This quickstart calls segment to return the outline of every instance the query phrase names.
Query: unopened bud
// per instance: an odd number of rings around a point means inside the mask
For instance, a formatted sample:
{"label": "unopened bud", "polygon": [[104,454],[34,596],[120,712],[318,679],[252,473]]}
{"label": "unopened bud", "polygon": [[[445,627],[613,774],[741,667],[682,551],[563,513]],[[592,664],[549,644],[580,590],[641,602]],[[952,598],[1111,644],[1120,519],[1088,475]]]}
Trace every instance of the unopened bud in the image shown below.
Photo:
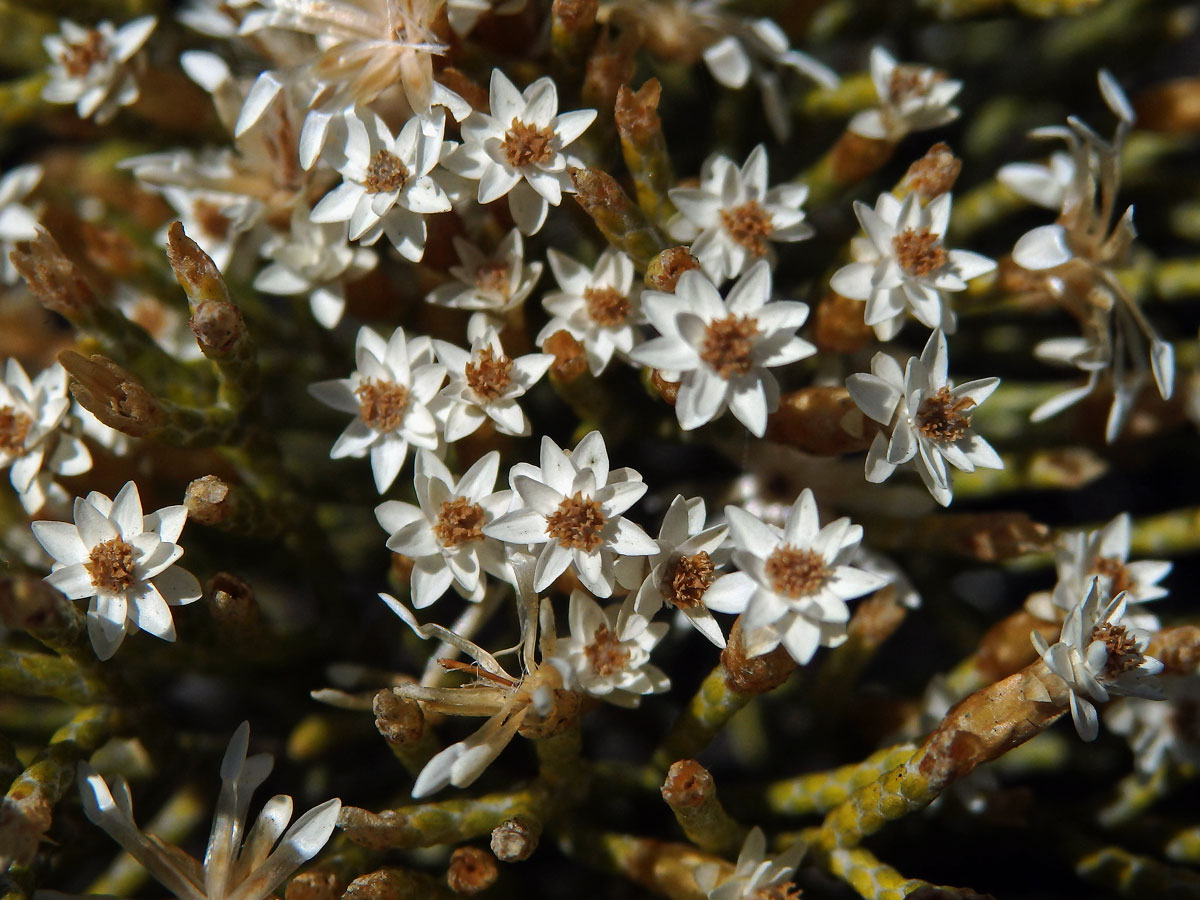
{"label": "unopened bud", "polygon": [[10,260],[26,282],[30,291],[42,305],[73,322],[96,307],[96,296],[74,263],[65,256],[57,243],[47,230],[38,225],[37,235],[32,241],[18,242],[10,255]]}
{"label": "unopened bud", "polygon": [[866,346],[874,337],[873,329],[864,322],[864,304],[831,291],[821,298],[814,309],[812,337],[819,351],[832,352],[854,352]]}
{"label": "unopened bud", "polygon": [[112,428],[133,436],[145,436],[163,422],[165,415],[157,399],[130,373],[105,356],[97,355],[86,358],[73,351],[64,351],[58,355],[58,361],[74,379],[70,389],[75,399],[102,422]]}
{"label": "unopened bud", "polygon": [[661,95],[661,86],[657,79],[651,78],[636,91],[632,91],[626,84],[619,88],[616,99],[614,115],[618,131],[623,139],[641,143],[659,138],[661,134],[661,121],[657,111]]}
{"label": "unopened bud", "polygon": [[494,828],[491,834],[491,849],[496,858],[503,862],[519,862],[528,859],[537,847],[541,832],[541,824],[535,820],[524,816],[517,816],[503,822]]}
{"label": "unopened bud", "polygon": [[229,503],[231,487],[215,475],[207,475],[192,481],[186,489],[184,503],[190,519],[204,525],[218,525],[229,519],[233,513],[233,506]]}
{"label": "unopened bud", "polygon": [[691,254],[687,246],[678,246],[664,250],[656,255],[648,264],[644,278],[647,287],[672,294],[681,275],[686,271],[700,268],[699,260]]}
{"label": "unopened bud", "polygon": [[914,162],[909,168],[901,183],[902,188],[917,193],[922,201],[927,201],[951,191],[961,171],[962,163],[953,153],[947,144],[938,142],[922,158]]}
{"label": "unopened bud", "polygon": [[587,369],[587,362],[582,344],[567,331],[558,331],[551,335],[543,344],[542,349],[555,357],[550,369],[551,376],[562,382],[570,382],[581,376]]}
{"label": "unopened bud", "polygon": [[682,809],[699,807],[714,794],[715,787],[711,773],[694,759],[685,759],[674,762],[668,771],[667,777],[661,789],[662,796],[669,806]]}
{"label": "unopened bud", "polygon": [[389,689],[382,689],[373,698],[372,708],[375,716],[375,724],[381,735],[392,745],[413,745],[421,739],[425,728],[425,720],[420,706],[416,701],[400,696]]}
{"label": "unopened bud", "polygon": [[474,894],[485,890],[494,883],[498,875],[498,868],[495,860],[488,852],[476,847],[464,846],[453,850],[446,877],[447,883],[451,890],[459,894]]}
{"label": "unopened bud", "polygon": [[832,456],[865,450],[869,447],[879,426],[861,412],[845,388],[837,386],[815,386],[788,393],[781,398],[779,409],[769,417],[767,436],[769,440],[790,445],[806,453],[821,456]]}

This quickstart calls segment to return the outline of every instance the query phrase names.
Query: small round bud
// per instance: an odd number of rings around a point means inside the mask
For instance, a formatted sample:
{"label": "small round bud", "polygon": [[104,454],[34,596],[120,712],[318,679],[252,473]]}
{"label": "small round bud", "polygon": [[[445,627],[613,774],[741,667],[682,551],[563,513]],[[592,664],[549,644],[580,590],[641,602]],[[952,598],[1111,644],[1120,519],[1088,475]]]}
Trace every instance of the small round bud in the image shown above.
{"label": "small round bud", "polygon": [[494,883],[498,875],[498,868],[494,859],[488,852],[476,847],[465,846],[455,849],[451,857],[446,877],[447,883],[451,890],[459,894],[473,894],[485,890]]}
{"label": "small round bud", "polygon": [[491,835],[491,849],[496,858],[503,862],[519,862],[529,858],[537,847],[541,832],[540,823],[522,816],[517,816],[502,823],[494,828]]}

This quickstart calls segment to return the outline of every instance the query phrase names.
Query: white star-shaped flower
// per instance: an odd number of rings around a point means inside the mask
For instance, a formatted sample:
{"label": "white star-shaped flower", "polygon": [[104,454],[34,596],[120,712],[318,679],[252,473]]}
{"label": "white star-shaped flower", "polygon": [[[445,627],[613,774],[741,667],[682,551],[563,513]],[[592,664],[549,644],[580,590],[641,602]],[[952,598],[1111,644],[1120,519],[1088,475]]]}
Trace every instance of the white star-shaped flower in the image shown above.
{"label": "white star-shaped flower", "polygon": [[104,124],[113,118],[119,108],[133,104],[140,94],[130,62],[143,45],[157,24],[156,16],[147,16],[130,21],[117,30],[107,19],[90,28],[65,19],[61,21],[61,33],[43,38],[43,44],[52,61],[49,72],[49,80],[42,89],[42,98],[52,103],[75,104],[79,118],[86,119],[94,117],[97,124]]}
{"label": "white star-shaped flower", "polygon": [[435,415],[443,425],[445,441],[451,443],[469,435],[490,418],[499,433],[526,437],[530,432],[530,422],[517,401],[547,372],[555,357],[548,354],[530,354],[512,358],[505,354],[497,330],[490,328],[473,340],[469,352],[446,341],[434,340],[433,345],[438,359],[446,368],[449,380],[432,405]]}
{"label": "white star-shaped flower", "polygon": [[254,279],[253,288],[267,293],[283,295],[307,295],[313,316],[325,328],[332,329],[340,322],[345,308],[344,282],[359,277],[372,269],[377,261],[377,253],[363,247],[352,247],[347,242],[347,225],[341,222],[322,224],[313,222],[304,206],[297,206],[292,214],[290,233],[276,235],[264,244],[261,253],[272,261]]}
{"label": "white star-shaped flower", "polygon": [[484,528],[484,534],[512,544],[542,544],[534,574],[533,590],[542,591],[572,565],[582,584],[597,597],[610,597],[617,582],[628,589],[637,586],[631,580],[640,576],[642,557],[656,553],[658,546],[641,528],[621,515],[648,490],[638,473],[630,468],[611,470],[603,436],[595,430],[584,437],[570,454],[563,451],[547,436],[541,440],[540,467],[520,462],[510,470],[510,482],[516,494],[512,510]]}
{"label": "white star-shaped flower", "polygon": [[540,347],[557,331],[566,331],[583,344],[590,371],[598,376],[607,366],[615,353],[626,357],[640,339],[636,327],[643,319],[640,301],[642,288],[634,284],[635,274],[633,263],[624,253],[613,248],[606,248],[591,269],[552,248],[548,252],[548,261],[561,290],[545,294],[542,303],[552,317],[534,339]]}
{"label": "white star-shaped flower", "polygon": [[44,506],[50,493],[66,498],[65,492],[53,482],[53,475],[72,476],[89,471],[92,463],[90,454],[80,438],[64,429],[71,405],[67,392],[68,377],[64,369],[56,363],[44,370],[32,381],[16,359],[9,359],[6,364],[4,381],[0,381],[0,470],[8,468],[11,483],[27,513],[35,513]]}
{"label": "white star-shaped flower", "polygon": [[618,620],[618,634],[623,638],[642,629],[665,605],[675,608],[702,634],[715,645],[723,648],[726,642],[720,627],[705,603],[706,594],[728,556],[722,549],[729,528],[722,523],[705,529],[705,505],[702,498],[687,499],[678,494],[667,509],[657,540],[659,550],[648,560],[649,573],[635,593],[621,610]]}
{"label": "white star-shaped flower", "polygon": [[487,584],[485,574],[508,581],[509,575],[502,543],[484,535],[481,529],[506,511],[511,501],[510,491],[494,492],[499,466],[499,452],[492,451],[482,457],[456,482],[445,464],[429,451],[423,449],[418,453],[414,485],[419,506],[398,501],[386,501],[375,509],[378,522],[390,535],[387,548],[415,561],[410,583],[414,607],[422,609],[439,599],[450,586],[472,602],[482,601]]}
{"label": "white star-shaped flower", "polygon": [[25,164],[11,169],[0,180],[0,284],[15,284],[19,276],[9,257],[16,241],[31,241],[37,237],[37,219],[33,211],[22,203],[37,186],[43,174],[42,166],[35,164]]}
{"label": "white star-shaped flower", "polygon": [[1124,593],[1105,601],[1094,580],[1085,594],[1078,599],[1064,621],[1059,641],[1051,646],[1036,629],[1030,635],[1038,654],[1051,671],[1065,682],[1070,691],[1069,702],[1073,720],[1080,737],[1087,742],[1098,736],[1098,716],[1094,703],[1107,703],[1110,694],[1162,699],[1161,687],[1153,676],[1162,670],[1162,662],[1144,655],[1149,642],[1149,633],[1120,622],[1126,610],[1126,598]]}
{"label": "white star-shaped flower", "polygon": [[765,147],[760,144],[753,149],[740,170],[732,160],[722,155],[709,156],[702,167],[699,188],[671,188],[668,195],[679,211],[669,224],[670,235],[676,240],[691,242],[691,252],[700,262],[706,273],[718,283],[738,276],[757,259],[774,259],[768,241],[793,242],[811,237],[815,231],[804,221],[805,213],[800,209],[809,192],[805,185],[784,184],[768,189],[768,162]]}
{"label": "white star-shaped flower", "polygon": [[233,734],[220,765],[222,785],[203,863],[180,848],[164,844],[158,837],[144,834],[133,820],[131,795],[126,780],[117,776],[111,785],[85,761],[77,766],[84,811],[89,820],[104,830],[179,900],[265,900],[303,863],[317,854],[332,835],[341,806],[339,799],[331,799],[309,810],[287,828],[292,812],[292,797],[276,794],[264,806],[249,831],[246,820],[253,792],[269,777],[274,763],[270,754],[247,756],[250,726],[245,721]]}
{"label": "white star-shaped flower", "polygon": [[680,382],[675,408],[682,430],[692,430],[714,419],[727,407],[756,437],[765,434],[768,413],[779,407],[779,384],[767,369],[793,362],[816,353],[814,346],[794,334],[808,317],[808,305],[792,301],[771,301],[771,272],[766,260],[757,262],[737,281],[723,300],[713,283],[698,269],[682,273],[674,293],[647,291],[643,294],[643,309],[660,335],[634,348],[630,355],[635,362],[662,370],[664,379]]}
{"label": "white star-shaped flower", "polygon": [[851,241],[851,253],[855,261],[837,270],[830,281],[833,290],[850,299],[866,301],[864,321],[874,328],[880,340],[890,340],[901,330],[908,308],[923,325],[953,333],[956,321],[943,293],[964,291],[969,280],[995,269],[995,261],[970,251],[946,249],[943,243],[951,212],[951,194],[941,194],[922,207],[916,191],[899,200],[889,193],[880,194],[874,209],[856,200],[853,207],[866,236]]}
{"label": "white star-shaped flower", "polygon": [[377,490],[382,494],[388,489],[404,464],[409,445],[430,450],[439,448],[438,425],[428,406],[445,378],[445,367],[433,362],[432,346],[428,338],[423,336],[407,339],[402,328],[397,328],[387,341],[365,325],[358,333],[356,344],[356,369],[348,378],[325,381],[310,385],[309,391],[316,399],[336,409],[357,416],[333,444],[330,456],[334,459],[349,457],[361,458],[369,453]]}
{"label": "white star-shaped flower", "polygon": [[536,233],[543,225],[550,205],[560,205],[562,192],[572,192],[573,188],[567,169],[579,165],[579,161],[563,152],[595,119],[597,111],[588,109],[558,114],[557,86],[549,76],[540,78],[520,92],[499,69],[493,69],[490,84],[490,115],[475,110],[462,124],[463,144],[445,159],[447,167],[466,178],[478,181],[478,203],[487,204],[508,194],[510,211],[517,226],[526,235]]}
{"label": "white star-shaped flower", "polygon": [[174,641],[175,631],[169,606],[185,605],[201,598],[199,581],[190,573],[174,564],[184,552],[176,542],[188,515],[184,506],[171,506],[144,516],[136,484],[131,481],[112,499],[96,491],[74,501],[73,522],[38,521],[32,524],[34,535],[54,561],[52,570],[45,580],[72,600],[92,598],[87,614],[88,634],[99,659],[111,659],[127,634],[143,630],[163,640]]}
{"label": "white star-shaped flower", "polygon": [[666,692],[670,686],[669,678],[660,669],[649,662],[650,652],[669,631],[668,623],[646,624],[640,629],[619,636],[617,627],[618,605],[604,609],[584,592],[576,590],[571,593],[569,609],[570,637],[558,639],[554,658],[564,664],[570,675],[570,683],[584,692],[620,706],[632,708],[638,706],[643,695]]}
{"label": "white star-shaped flower", "polygon": [[745,839],[733,873],[718,883],[721,868],[715,863],[705,863],[696,867],[695,881],[709,900],[789,900],[800,895],[791,879],[806,849],[804,842],[798,841],[773,860],[766,856],[767,845],[765,835],[760,827],[753,827]]}
{"label": "white star-shaped flower", "polygon": [[457,236],[452,240],[461,264],[450,268],[453,280],[436,288],[425,297],[427,301],[437,305],[473,311],[468,326],[468,337],[475,338],[489,327],[504,328],[506,315],[520,307],[534,288],[543,270],[543,263],[536,261],[525,264],[523,239],[519,230],[514,227],[497,246],[489,257],[471,243]]}
{"label": "white star-shaped flower", "polygon": [[894,57],[882,47],[877,46],[872,49],[870,57],[870,71],[880,106],[854,114],[847,127],[849,131],[871,139],[897,143],[911,132],[931,129],[948,123],[959,117],[959,109],[951,104],[963,86],[960,81],[948,79],[943,72],[929,67],[910,64],[898,64]]}
{"label": "white star-shaped flower", "polygon": [[805,487],[795,502],[781,530],[737,507],[729,505],[725,510],[734,547],[733,562],[741,570],[721,576],[707,591],[704,601],[709,608],[723,613],[741,613],[746,655],[760,656],[783,644],[792,658],[801,666],[808,663],[819,646],[836,646],[845,640],[849,611],[845,602],[879,589],[889,582],[883,576],[849,565],[861,542],[862,528],[843,517],[821,528],[813,492]]}
{"label": "white star-shaped flower", "polygon": [[927,489],[940,505],[948,506],[953,496],[947,463],[969,473],[977,467],[1003,469],[1003,462],[993,448],[971,428],[970,412],[989,396],[999,383],[998,377],[979,379],[954,387],[948,379],[948,346],[943,332],[934,330],[920,356],[910,358],[903,372],[895,358],[881,352],[872,357],[872,373],[855,373],[846,380],[852,399],[867,416],[890,428],[890,434],[877,433],[866,458],[866,479],[874,484],[886,480],[897,467],[915,459],[915,465]]}
{"label": "white star-shaped flower", "polygon": [[399,253],[410,261],[419,261],[423,256],[427,230],[424,215],[451,210],[450,201],[444,190],[430,174],[437,165],[441,152],[445,115],[439,107],[428,115],[411,117],[394,137],[380,116],[372,111],[355,108],[345,114],[346,131],[345,161],[339,168],[344,182],[320,200],[310,214],[316,223],[348,222],[349,238],[369,246],[385,234]]}

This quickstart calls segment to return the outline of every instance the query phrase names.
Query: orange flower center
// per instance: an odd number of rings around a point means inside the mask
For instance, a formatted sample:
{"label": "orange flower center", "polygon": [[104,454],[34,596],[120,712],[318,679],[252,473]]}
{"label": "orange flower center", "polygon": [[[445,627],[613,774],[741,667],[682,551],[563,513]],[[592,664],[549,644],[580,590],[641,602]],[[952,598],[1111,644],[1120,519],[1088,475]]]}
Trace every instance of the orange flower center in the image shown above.
{"label": "orange flower center", "polygon": [[559,541],[560,546],[568,548],[579,549],[589,552],[595,550],[602,542],[601,532],[606,522],[600,503],[591,498],[584,498],[578,490],[572,497],[564,498],[556,511],[547,518],[546,534]]}
{"label": "orange flower center", "polygon": [[133,569],[134,571],[133,546],[118,537],[97,545],[92,550],[84,566],[92,581],[93,586],[99,591],[111,594],[118,594],[129,588],[134,582]]}
{"label": "orange flower center", "polygon": [[732,315],[709,323],[699,357],[707,363],[723,378],[728,379],[733,376],[746,374],[752,367],[753,338],[761,333],[754,318]]}

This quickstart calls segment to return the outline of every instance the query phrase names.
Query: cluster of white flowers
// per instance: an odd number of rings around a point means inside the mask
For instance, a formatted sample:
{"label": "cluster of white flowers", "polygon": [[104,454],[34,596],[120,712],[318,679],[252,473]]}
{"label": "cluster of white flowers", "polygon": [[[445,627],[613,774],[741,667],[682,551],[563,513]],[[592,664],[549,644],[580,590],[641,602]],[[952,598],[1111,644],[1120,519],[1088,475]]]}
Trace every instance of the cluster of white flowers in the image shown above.
{"label": "cluster of white flowers", "polygon": [[90,28],[65,19],[61,23],[61,33],[44,38],[44,46],[52,61],[47,82],[42,91],[43,98],[54,103],[75,104],[79,116],[84,119],[94,118],[97,124],[103,124],[112,119],[120,107],[132,105],[139,97],[137,81],[131,63],[157,25],[157,19],[152,15],[129,21],[117,30],[110,21],[103,21]]}

